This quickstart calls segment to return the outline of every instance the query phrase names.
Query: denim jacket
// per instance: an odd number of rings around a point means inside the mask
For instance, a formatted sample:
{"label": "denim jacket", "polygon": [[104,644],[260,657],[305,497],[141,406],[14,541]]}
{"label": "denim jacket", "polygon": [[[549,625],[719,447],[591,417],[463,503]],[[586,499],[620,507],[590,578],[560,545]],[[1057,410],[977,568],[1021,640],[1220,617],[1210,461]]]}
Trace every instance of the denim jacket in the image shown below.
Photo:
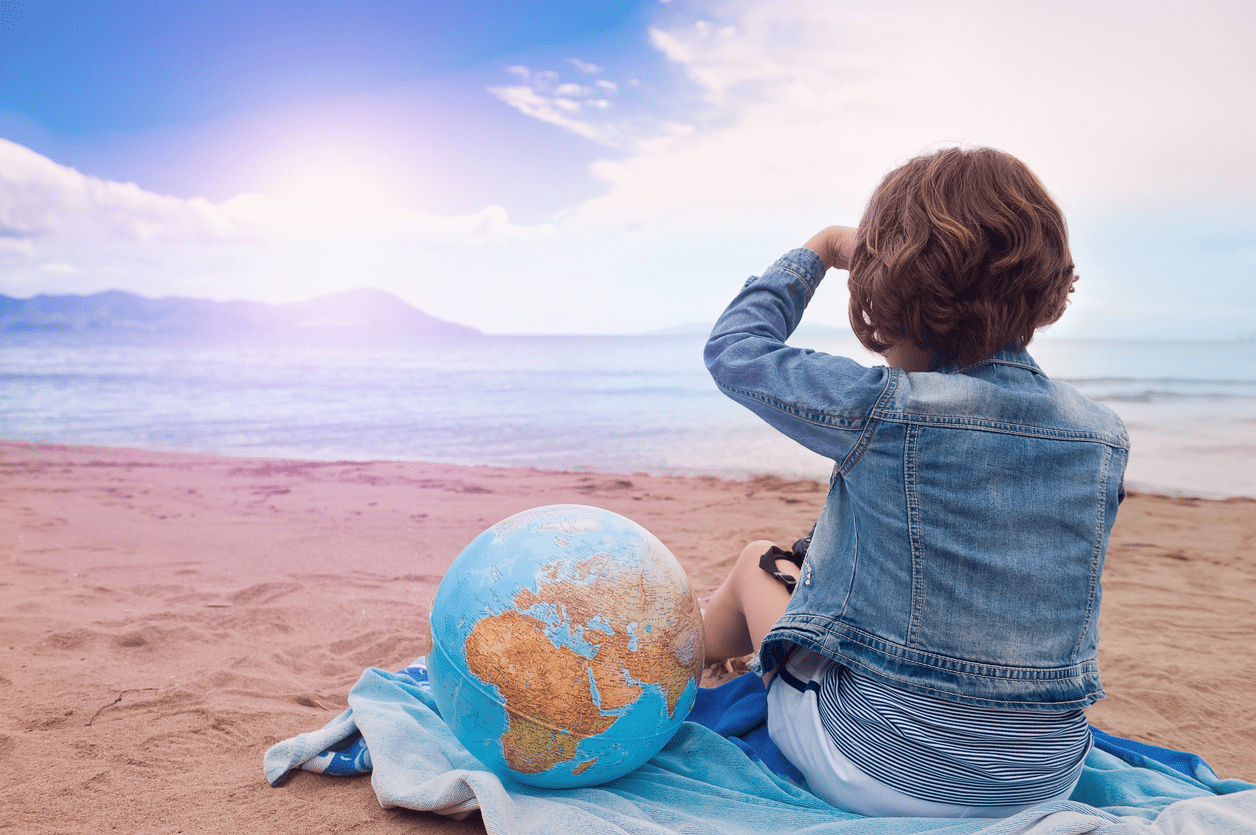
{"label": "denim jacket", "polygon": [[790,603],[763,643],[759,661],[772,670],[796,644],[895,686],[961,704],[1022,710],[1055,711],[1083,708],[1103,697],[1097,662],[1100,574],[1122,492],[1129,437],[1116,414],[1046,376],[1023,350],[1005,350],[969,367],[943,366],[921,374],[882,366],[866,368],[851,360],[785,345],[826,270],[816,253],[800,248],[782,257],[761,277],[751,278],[717,322],[705,351],[706,363],[719,387],[780,431],[835,462],[828,495]]}

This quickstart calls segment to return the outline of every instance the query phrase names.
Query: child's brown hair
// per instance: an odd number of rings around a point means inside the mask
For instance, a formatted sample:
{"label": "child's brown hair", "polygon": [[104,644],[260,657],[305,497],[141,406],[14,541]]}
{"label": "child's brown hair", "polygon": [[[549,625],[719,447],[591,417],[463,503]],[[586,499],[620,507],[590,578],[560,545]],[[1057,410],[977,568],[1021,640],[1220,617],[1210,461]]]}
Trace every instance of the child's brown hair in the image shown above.
{"label": "child's brown hair", "polygon": [[999,150],[949,148],[914,159],[888,174],[873,194],[859,227],[849,269],[850,317],[854,332],[867,349],[881,353],[904,341],[966,365],[982,360],[1015,339],[1024,347],[1037,329],[1060,318],[1075,278],[1063,214],[1034,174],[1017,159]]}

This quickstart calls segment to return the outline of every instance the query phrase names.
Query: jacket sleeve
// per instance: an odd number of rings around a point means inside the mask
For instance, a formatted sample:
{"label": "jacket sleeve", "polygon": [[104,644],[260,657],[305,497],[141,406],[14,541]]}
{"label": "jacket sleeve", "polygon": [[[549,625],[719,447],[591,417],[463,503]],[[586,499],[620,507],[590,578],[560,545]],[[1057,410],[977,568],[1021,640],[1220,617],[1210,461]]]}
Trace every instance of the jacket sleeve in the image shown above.
{"label": "jacket sleeve", "polygon": [[819,454],[835,460],[843,471],[857,456],[879,406],[888,399],[900,371],[882,366],[867,368],[850,359],[790,346],[785,342],[799,322],[826,270],[817,254],[801,247],[780,258],[760,277],[751,277],[717,321],[704,351],[706,365],[719,388],[781,432]]}

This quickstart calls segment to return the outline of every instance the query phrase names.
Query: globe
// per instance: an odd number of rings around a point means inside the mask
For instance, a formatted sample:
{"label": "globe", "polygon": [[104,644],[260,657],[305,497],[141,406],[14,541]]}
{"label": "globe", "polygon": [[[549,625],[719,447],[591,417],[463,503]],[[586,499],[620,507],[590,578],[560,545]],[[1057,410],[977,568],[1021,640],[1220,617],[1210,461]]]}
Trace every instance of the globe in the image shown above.
{"label": "globe", "polygon": [[474,539],[455,559],[440,584],[432,606],[428,673],[439,713],[461,743],[497,775],[544,788],[568,788],[593,785],[617,778],[639,766],[665,746],[692,709],[703,664],[702,615],[680,564],[658,539],[637,523],[609,511],[581,505],[552,505],[522,512],[497,523]]}

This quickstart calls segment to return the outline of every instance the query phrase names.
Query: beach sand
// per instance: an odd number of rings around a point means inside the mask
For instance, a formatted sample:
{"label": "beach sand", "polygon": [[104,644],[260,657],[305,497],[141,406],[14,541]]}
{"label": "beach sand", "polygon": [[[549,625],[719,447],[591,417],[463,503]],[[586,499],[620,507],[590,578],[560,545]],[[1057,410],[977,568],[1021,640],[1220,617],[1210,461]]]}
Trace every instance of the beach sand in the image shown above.
{"label": "beach sand", "polygon": [[[396,669],[424,653],[427,609],[447,564],[482,529],[519,510],[552,503],[587,503],[625,514],[657,534],[681,560],[700,594],[710,594],[745,541],[767,537],[787,544],[807,531],[823,503],[824,485],[767,477],[746,481],[381,462],[315,463],[106,448],[0,443],[0,825],[22,832],[339,832],[365,825],[373,832],[483,832],[476,815],[464,822],[378,806],[367,777],[341,779],[299,772],[277,789],[265,784],[260,758],[273,742],[319,727],[345,707],[347,692],[366,666]],[[1105,574],[1100,658],[1107,698],[1089,711],[1092,723],[1112,733],[1201,754],[1223,777],[1256,778],[1256,500],[1216,501],[1131,494],[1120,513]]]}

